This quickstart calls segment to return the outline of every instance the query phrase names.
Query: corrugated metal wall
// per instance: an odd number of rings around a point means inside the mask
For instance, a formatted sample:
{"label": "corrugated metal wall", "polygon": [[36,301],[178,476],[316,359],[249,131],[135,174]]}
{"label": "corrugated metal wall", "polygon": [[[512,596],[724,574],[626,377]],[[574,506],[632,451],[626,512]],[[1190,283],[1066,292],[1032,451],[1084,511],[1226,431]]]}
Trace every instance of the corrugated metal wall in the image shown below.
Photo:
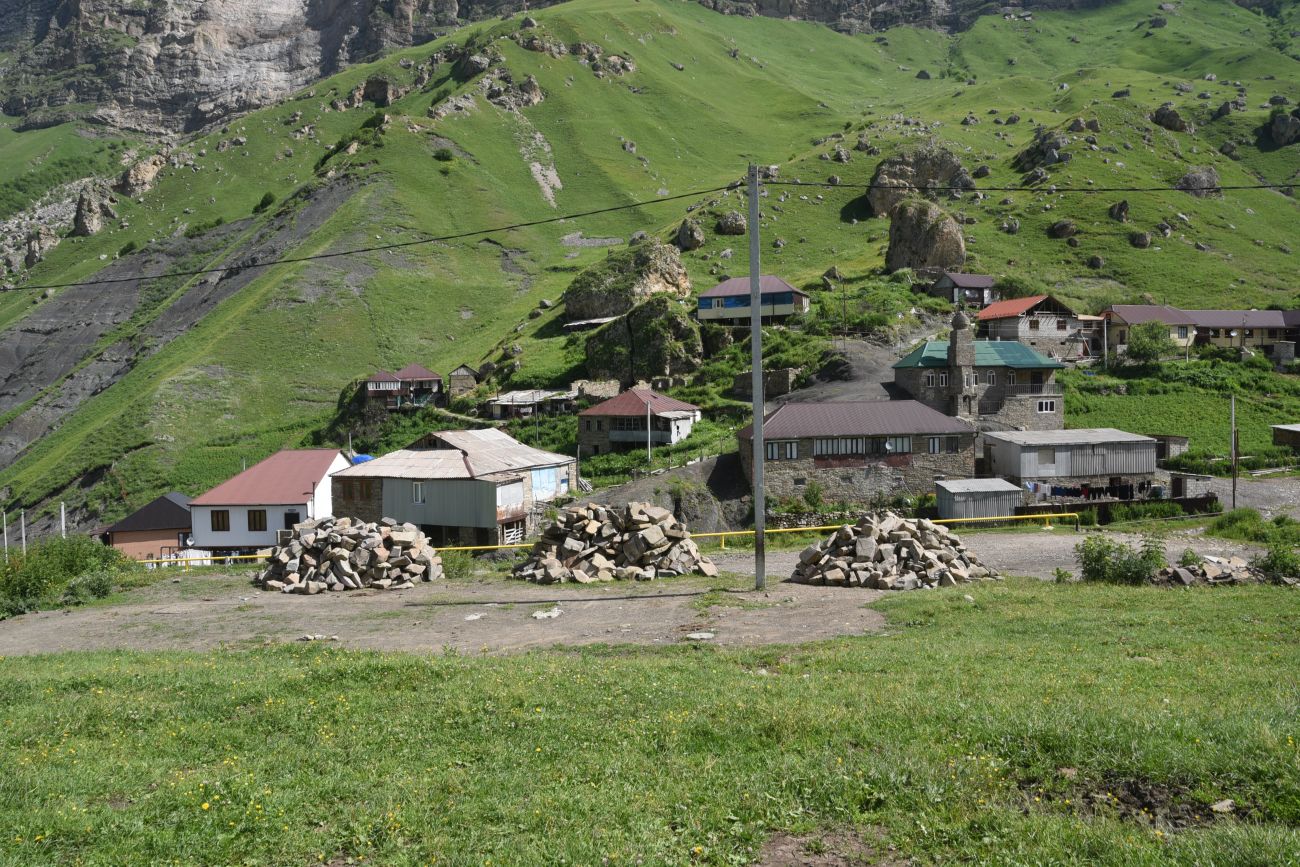
{"label": "corrugated metal wall", "polygon": [[988,518],[1014,515],[1016,508],[1024,504],[1020,491],[997,491],[951,492],[936,487],[937,505],[940,519],[965,518]]}
{"label": "corrugated metal wall", "polygon": [[383,496],[384,514],[400,521],[408,521],[417,525],[465,527],[496,527],[496,483],[473,480],[423,480],[426,503],[418,504],[412,503],[412,479],[383,479]]}
{"label": "corrugated metal wall", "polygon": [[1156,470],[1156,443],[1153,441],[1045,446],[1041,448],[994,442],[995,470],[1003,473],[1005,468],[1020,466],[1020,478],[1100,477],[1152,473]]}

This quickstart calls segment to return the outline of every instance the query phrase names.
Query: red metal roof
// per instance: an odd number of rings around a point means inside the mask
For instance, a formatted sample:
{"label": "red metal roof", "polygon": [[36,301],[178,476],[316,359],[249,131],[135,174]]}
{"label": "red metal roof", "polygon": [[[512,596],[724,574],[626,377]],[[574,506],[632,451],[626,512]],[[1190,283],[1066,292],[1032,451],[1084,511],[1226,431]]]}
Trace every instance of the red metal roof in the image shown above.
{"label": "red metal roof", "polygon": [[[853,402],[786,403],[764,418],[764,440],[814,437],[916,435],[972,433],[973,428],[965,422],[932,409],[917,401],[907,400],[882,400]],[[752,439],[752,424],[740,432],[740,439]]]}
{"label": "red metal roof", "polygon": [[646,415],[648,405],[652,414],[657,415],[667,412],[694,412],[700,410],[696,406],[658,393],[649,389],[630,389],[615,397],[602,402],[580,412],[579,416],[626,417],[638,417]]}
{"label": "red metal roof", "polygon": [[[700,298],[747,296],[751,294],[750,282],[748,276],[731,278],[719,284],[713,288],[701,294]],[[779,277],[767,275],[761,275],[760,280],[760,293],[794,292],[807,298],[807,293],[795,288]]]}
{"label": "red metal roof", "polygon": [[306,503],[312,495],[314,487],[327,482],[326,477],[331,465],[340,454],[337,449],[308,449],[304,450],[281,450],[191,501],[191,506],[288,505]]}
{"label": "red metal roof", "polygon": [[416,363],[412,363],[403,368],[396,373],[397,378],[403,380],[421,380],[432,379],[441,380],[441,376]]}
{"label": "red metal roof", "polygon": [[1036,295],[1022,298],[1011,299],[995,302],[978,312],[977,319],[981,321],[1017,317],[1027,312],[1039,303],[1047,299],[1048,295]]}

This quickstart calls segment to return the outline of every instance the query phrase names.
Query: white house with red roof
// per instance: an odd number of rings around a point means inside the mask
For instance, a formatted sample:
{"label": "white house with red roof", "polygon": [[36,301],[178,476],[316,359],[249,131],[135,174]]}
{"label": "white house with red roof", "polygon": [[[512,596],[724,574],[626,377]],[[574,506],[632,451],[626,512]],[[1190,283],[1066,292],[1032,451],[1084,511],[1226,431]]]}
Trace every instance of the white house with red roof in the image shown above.
{"label": "white house with red roof", "polygon": [[332,515],[332,489],[329,476],[350,466],[348,459],[337,449],[304,449],[279,451],[191,501],[190,506],[193,547],[217,552],[255,550],[275,545],[277,530],[287,529],[304,520]]}
{"label": "white house with red roof", "polygon": [[1092,340],[1100,322],[1098,317],[1080,316],[1063,303],[1049,295],[1036,295],[994,302],[977,313],[978,337],[995,341],[1018,341],[1054,358],[1071,358],[1086,357],[1092,353]]}
{"label": "white house with red roof", "polygon": [[633,388],[607,400],[581,411],[578,420],[578,441],[584,454],[599,454],[653,445],[672,445],[685,439],[702,416],[699,407],[656,392],[648,388]]}

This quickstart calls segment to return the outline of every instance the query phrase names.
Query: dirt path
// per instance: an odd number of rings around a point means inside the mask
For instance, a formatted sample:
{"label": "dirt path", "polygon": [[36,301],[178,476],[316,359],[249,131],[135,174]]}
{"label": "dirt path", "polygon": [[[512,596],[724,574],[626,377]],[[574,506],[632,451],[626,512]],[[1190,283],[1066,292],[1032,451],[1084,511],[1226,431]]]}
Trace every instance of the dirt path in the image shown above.
{"label": "dirt path", "polygon": [[[338,637],[340,646],[386,650],[482,652],[515,652],[560,645],[619,644],[664,645],[687,641],[689,633],[708,632],[716,644],[747,645],[809,641],[873,631],[883,627],[883,616],[862,606],[882,595],[877,592],[785,585],[773,586],[765,593],[713,589],[718,583],[696,578],[649,584],[533,586],[497,578],[474,582],[425,584],[403,592],[365,592],[304,597],[259,592],[242,578],[204,576],[163,583],[129,594],[123,602],[65,611],[40,612],[0,622],[0,655],[99,649],[172,649],[199,650],[289,642],[308,634]],[[532,614],[559,608],[561,615],[539,620]]]}

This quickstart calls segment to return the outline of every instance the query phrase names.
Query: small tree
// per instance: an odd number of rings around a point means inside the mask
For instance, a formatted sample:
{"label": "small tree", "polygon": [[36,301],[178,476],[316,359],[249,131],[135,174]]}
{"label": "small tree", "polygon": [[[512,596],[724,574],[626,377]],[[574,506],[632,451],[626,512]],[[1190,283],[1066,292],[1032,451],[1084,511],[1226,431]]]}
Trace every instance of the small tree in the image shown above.
{"label": "small tree", "polygon": [[253,213],[261,213],[268,209],[275,202],[275,198],[274,194],[268,191],[263,196],[257,205],[253,209]]}
{"label": "small tree", "polygon": [[1169,336],[1168,326],[1162,322],[1153,321],[1135,325],[1130,328],[1126,354],[1133,363],[1147,364],[1159,361],[1162,357],[1173,354],[1176,349],[1174,342]]}

